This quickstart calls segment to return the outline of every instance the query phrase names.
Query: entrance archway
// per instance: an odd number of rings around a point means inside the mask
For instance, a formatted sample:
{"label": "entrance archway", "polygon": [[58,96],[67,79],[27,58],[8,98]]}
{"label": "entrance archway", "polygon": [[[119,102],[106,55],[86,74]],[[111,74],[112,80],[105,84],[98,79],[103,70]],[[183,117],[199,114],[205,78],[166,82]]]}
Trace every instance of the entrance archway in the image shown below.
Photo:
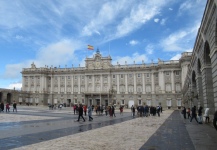
{"label": "entrance archway", "polygon": [[129,100],[128,104],[128,108],[131,108],[133,104],[134,107],[134,100]]}
{"label": "entrance archway", "polygon": [[11,93],[8,93],[7,96],[7,103],[11,104]]}

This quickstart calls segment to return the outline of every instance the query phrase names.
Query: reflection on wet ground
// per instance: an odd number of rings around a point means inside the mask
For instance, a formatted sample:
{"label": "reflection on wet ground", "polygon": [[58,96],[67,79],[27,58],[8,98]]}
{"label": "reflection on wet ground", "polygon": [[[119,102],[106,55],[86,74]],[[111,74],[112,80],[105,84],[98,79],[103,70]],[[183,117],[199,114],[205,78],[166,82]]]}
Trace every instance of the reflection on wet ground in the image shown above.
{"label": "reflection on wet ground", "polygon": [[160,127],[149,139],[140,149],[141,150],[181,150],[193,150],[195,149],[188,132],[179,113],[179,111],[174,111],[170,116]]}
{"label": "reflection on wet ground", "polygon": [[[28,145],[41,142],[43,141],[50,140],[61,137],[71,135],[78,133],[83,132],[94,129],[100,128],[106,126],[115,124],[123,122],[129,120],[134,119],[134,118],[130,116],[131,117],[127,117],[112,119],[113,120],[102,121],[99,123],[87,123],[89,124],[79,123],[82,124],[78,126],[63,128],[54,130],[53,131],[51,126],[51,129],[49,131],[39,132],[31,134],[28,134],[17,136],[5,138],[1,138],[0,143],[0,149],[7,149],[18,148],[22,146]],[[21,127],[26,128],[28,127],[33,128],[37,128],[40,126],[36,125],[32,125],[28,126],[29,125],[24,125]],[[76,121],[67,121],[61,120],[61,124],[60,124],[61,126],[63,122],[67,124],[69,124]],[[49,122],[48,123],[44,123],[48,126],[55,125],[55,123]]]}

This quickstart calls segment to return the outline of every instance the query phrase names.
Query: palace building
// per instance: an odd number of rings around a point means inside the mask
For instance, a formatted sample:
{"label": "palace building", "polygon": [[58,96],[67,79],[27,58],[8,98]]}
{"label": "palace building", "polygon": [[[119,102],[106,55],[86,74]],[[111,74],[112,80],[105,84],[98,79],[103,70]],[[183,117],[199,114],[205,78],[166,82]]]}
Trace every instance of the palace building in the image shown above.
{"label": "palace building", "polygon": [[33,62],[30,68],[24,68],[22,71],[22,91],[12,90],[0,89],[0,101],[9,102],[15,101],[23,105],[28,104],[36,105],[59,104],[61,103],[71,107],[73,104],[98,105],[112,105],[130,107],[133,105],[144,105],[155,106],[160,105],[165,109],[179,109],[183,106],[187,107],[198,106],[211,109],[211,115],[217,108],[217,23],[217,0],[208,0],[200,27],[194,45],[193,52],[184,52],[179,60],[162,61],[159,58],[157,63],[145,64],[143,61],[142,64],[128,64],[122,64],[112,65],[112,60],[111,56],[103,57],[98,49],[96,54],[91,58],[85,58],[85,67],[68,67],[62,68],[58,67],[48,66],[37,68]]}

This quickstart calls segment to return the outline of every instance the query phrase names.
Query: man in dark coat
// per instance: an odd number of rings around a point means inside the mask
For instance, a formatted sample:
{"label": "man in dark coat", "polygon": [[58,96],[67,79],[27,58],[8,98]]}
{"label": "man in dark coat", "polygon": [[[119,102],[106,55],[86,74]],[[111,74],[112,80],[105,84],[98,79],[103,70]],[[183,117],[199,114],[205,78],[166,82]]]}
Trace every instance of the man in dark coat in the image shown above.
{"label": "man in dark coat", "polygon": [[161,114],[163,109],[162,106],[160,106]]}
{"label": "man in dark coat", "polygon": [[186,108],[184,107],[183,111],[184,119],[186,119]]}
{"label": "man in dark coat", "polygon": [[113,105],[112,107],[112,115],[113,113],[112,118],[113,116],[116,117],[115,113],[115,109]]}
{"label": "man in dark coat", "polygon": [[2,101],[1,106],[1,110],[4,111],[4,103]]}
{"label": "man in dark coat", "polygon": [[213,124],[213,125],[215,128],[217,132],[217,124],[216,126],[217,118],[217,110],[214,115]]}
{"label": "man in dark coat", "polygon": [[146,105],[144,109],[144,116],[146,116],[146,118],[149,110],[149,109],[147,105]]}
{"label": "man in dark coat", "polygon": [[191,123],[194,117],[197,123],[198,123],[196,115],[196,107],[195,105],[192,109],[192,116],[190,121]]}
{"label": "man in dark coat", "polygon": [[132,106],[133,118],[135,115],[135,108],[136,107]]}
{"label": "man in dark coat", "polygon": [[83,116],[83,109],[81,105],[80,104],[78,110],[79,116],[77,121],[81,120],[80,119],[80,117],[82,117],[84,122],[85,122],[85,120]]}

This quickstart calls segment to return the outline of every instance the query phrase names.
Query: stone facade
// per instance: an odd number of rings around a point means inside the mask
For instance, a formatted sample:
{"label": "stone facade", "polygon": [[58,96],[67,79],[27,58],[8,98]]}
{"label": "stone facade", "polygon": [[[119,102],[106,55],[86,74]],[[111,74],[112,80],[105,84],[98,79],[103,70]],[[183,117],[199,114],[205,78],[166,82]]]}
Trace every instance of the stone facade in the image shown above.
{"label": "stone facade", "polygon": [[[90,105],[90,104],[97,105],[101,104],[104,105],[109,105],[113,104],[117,106],[123,105],[127,107],[130,105],[145,105],[145,104],[154,106],[158,105],[162,105],[163,108],[176,109],[181,108],[181,104],[182,96],[181,92],[182,88],[182,83],[187,73],[186,63],[189,64],[191,53],[183,53],[181,59],[176,61],[173,60],[169,61],[164,61],[158,60],[158,63],[142,64],[129,64],[121,65],[117,63],[117,65],[112,65],[110,55],[107,57],[102,57],[98,49],[97,52],[92,58],[86,58],[85,63],[85,67],[78,67],[64,68],[50,67],[46,66],[38,69],[34,63],[33,63],[30,68],[24,68],[22,71],[22,91],[17,91],[15,97],[15,101],[22,104],[30,104],[34,105],[37,104],[41,105],[54,104],[65,104],[69,106],[80,103]],[[11,102],[13,100],[6,100]],[[11,92],[12,96],[13,92]]]}
{"label": "stone facade", "polygon": [[217,30],[217,9],[216,11],[217,0],[208,0],[202,21],[196,39],[190,63],[188,69],[186,78],[184,82],[183,89],[183,104],[187,107],[191,107],[194,105],[198,107],[202,106],[204,108],[210,108],[211,110],[210,114],[213,114],[216,109],[217,111],[217,53],[217,34],[216,36]]}

